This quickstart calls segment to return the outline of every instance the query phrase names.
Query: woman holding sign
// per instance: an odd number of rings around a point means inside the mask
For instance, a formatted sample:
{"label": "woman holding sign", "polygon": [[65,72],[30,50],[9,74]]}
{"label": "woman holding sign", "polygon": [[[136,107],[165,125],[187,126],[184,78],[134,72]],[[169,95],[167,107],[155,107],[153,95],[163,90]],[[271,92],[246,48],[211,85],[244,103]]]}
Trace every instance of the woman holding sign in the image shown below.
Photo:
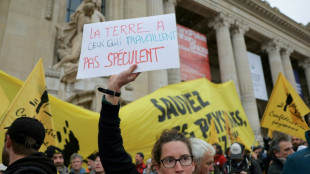
{"label": "woman holding sign", "polygon": [[[102,106],[99,123],[99,134],[98,138],[100,159],[107,174],[113,174],[117,173],[124,174],[137,174],[139,173],[132,162],[131,158],[124,149],[120,129],[120,120],[118,113],[120,108],[119,101],[120,91],[121,87],[134,80],[138,77],[139,73],[133,73],[137,66],[138,65],[133,65],[127,70],[120,73],[120,74],[111,76],[108,83],[108,89],[101,89],[101,91],[107,94],[103,97]],[[155,143],[152,152],[153,164],[159,174],[164,174],[181,173],[190,174],[194,171],[195,165],[193,158],[192,151],[189,139],[179,132],[171,130],[172,131],[164,131]]]}

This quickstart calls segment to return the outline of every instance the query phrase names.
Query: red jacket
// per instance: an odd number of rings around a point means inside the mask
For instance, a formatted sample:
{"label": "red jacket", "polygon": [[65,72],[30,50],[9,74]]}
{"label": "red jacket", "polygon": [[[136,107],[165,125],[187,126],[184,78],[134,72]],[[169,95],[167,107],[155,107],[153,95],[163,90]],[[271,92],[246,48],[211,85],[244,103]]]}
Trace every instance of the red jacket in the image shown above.
{"label": "red jacket", "polygon": [[214,163],[215,165],[220,167],[220,169],[222,169],[224,164],[227,160],[223,154],[216,154],[214,157]]}
{"label": "red jacket", "polygon": [[147,167],[146,166],[143,162],[143,160],[140,164],[136,165],[136,167],[139,173],[142,174],[143,174],[143,170]]}

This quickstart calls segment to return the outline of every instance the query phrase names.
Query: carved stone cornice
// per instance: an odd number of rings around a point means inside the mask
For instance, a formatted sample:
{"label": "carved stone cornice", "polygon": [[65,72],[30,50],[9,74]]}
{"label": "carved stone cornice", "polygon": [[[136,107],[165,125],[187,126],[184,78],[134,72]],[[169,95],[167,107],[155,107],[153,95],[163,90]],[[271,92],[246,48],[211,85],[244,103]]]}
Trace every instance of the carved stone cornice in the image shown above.
{"label": "carved stone cornice", "polygon": [[267,52],[268,53],[275,52],[275,51],[279,52],[282,44],[281,43],[279,40],[280,39],[271,39],[270,41],[262,45],[261,49]]}
{"label": "carved stone cornice", "polygon": [[245,7],[243,9],[248,11],[250,13],[254,13],[262,17],[266,20],[272,25],[280,27],[282,29],[286,30],[287,33],[291,34],[308,43],[309,45],[310,41],[310,31],[306,27],[301,24],[299,24],[286,16],[280,12],[277,8],[272,8],[268,2],[267,1],[257,0],[234,0],[232,1],[226,1],[228,2],[241,7]]}
{"label": "carved stone cornice", "polygon": [[208,24],[209,27],[214,27],[212,28],[217,29],[221,27],[230,27],[230,25],[234,23],[234,19],[230,16],[226,14],[222,13],[220,13],[216,15],[214,19],[211,20]]}
{"label": "carved stone cornice", "polygon": [[51,20],[53,15],[53,12],[54,0],[47,0],[46,2],[45,13],[45,17],[47,20]]}
{"label": "carved stone cornice", "polygon": [[45,75],[46,77],[50,77],[59,78],[60,76],[60,71],[59,70],[55,70],[50,68],[46,71]]}
{"label": "carved stone cornice", "polygon": [[306,59],[298,62],[298,65],[303,68],[306,69],[310,68],[310,57]]}
{"label": "carved stone cornice", "polygon": [[287,55],[285,56],[290,56],[293,51],[294,51],[291,45],[289,44],[282,43],[284,44],[282,44],[281,55],[283,56]]}
{"label": "carved stone cornice", "polygon": [[244,34],[249,30],[249,26],[243,22],[244,21],[238,20],[236,19],[231,28],[231,33],[233,34],[240,33]]}

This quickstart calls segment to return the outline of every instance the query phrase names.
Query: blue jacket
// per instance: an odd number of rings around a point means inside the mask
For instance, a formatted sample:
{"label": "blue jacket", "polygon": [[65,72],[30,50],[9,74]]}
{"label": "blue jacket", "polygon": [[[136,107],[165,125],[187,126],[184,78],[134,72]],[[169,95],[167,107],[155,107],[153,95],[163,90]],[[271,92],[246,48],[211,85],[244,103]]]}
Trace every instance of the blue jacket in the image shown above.
{"label": "blue jacket", "polygon": [[[281,174],[293,174],[291,173],[297,174],[301,174],[310,173],[310,148],[309,146],[308,147],[304,149],[296,152],[288,156],[287,160],[283,168],[283,170]],[[310,130],[309,130],[305,132],[305,136],[307,140],[308,146],[310,143]]]}

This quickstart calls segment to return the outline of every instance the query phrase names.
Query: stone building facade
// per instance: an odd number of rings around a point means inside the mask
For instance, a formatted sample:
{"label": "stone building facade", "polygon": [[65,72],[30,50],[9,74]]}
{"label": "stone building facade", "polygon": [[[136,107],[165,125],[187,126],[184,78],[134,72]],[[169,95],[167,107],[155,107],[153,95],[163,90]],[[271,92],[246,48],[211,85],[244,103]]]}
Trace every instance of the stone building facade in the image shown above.
{"label": "stone building facade", "polygon": [[[259,123],[265,109],[267,102],[255,98],[248,61],[247,50],[260,56],[262,61],[267,90],[269,97],[279,72],[283,73],[292,85],[296,87],[293,69],[298,72],[304,101],[309,105],[310,81],[310,27],[297,23],[280,12],[277,8],[272,8],[265,0],[126,0],[104,0],[105,15],[107,21],[172,13],[176,14],[177,23],[206,35],[208,47],[211,75],[211,82],[218,83],[232,80],[236,87],[248,118],[253,130],[259,130]],[[63,67],[57,70],[50,68],[60,59],[57,51],[58,45],[57,41],[58,33],[56,26],[66,21],[66,13],[68,2],[74,0],[33,0],[29,1],[19,0],[0,0],[0,69],[5,72],[24,81],[40,57],[42,56],[46,73],[47,85],[49,93],[54,95],[65,101],[96,111],[100,109],[101,94],[94,90],[99,86],[106,86],[107,78],[96,78],[81,80],[75,80],[75,71],[68,71]],[[124,88],[122,92],[122,101],[126,103],[133,101],[150,93],[163,86],[181,81],[179,68],[142,73],[138,79]]]}

